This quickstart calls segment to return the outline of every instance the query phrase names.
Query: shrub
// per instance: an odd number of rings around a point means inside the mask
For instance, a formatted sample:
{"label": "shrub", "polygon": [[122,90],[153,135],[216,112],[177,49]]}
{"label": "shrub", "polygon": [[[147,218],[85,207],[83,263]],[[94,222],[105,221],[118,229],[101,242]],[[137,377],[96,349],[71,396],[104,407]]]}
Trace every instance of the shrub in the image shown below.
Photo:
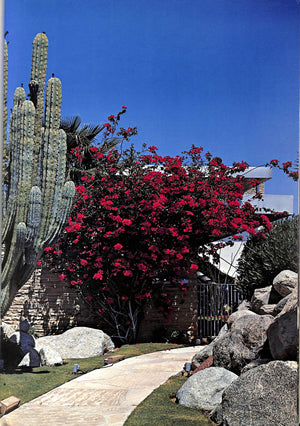
{"label": "shrub", "polygon": [[275,276],[283,270],[287,270],[298,271],[298,216],[294,216],[289,218],[279,220],[274,223],[270,232],[266,235],[265,239],[258,239],[254,236],[249,238],[245,246],[239,261],[238,271],[237,286],[242,290],[247,292],[249,297],[251,297],[255,289],[264,287],[271,285]]}

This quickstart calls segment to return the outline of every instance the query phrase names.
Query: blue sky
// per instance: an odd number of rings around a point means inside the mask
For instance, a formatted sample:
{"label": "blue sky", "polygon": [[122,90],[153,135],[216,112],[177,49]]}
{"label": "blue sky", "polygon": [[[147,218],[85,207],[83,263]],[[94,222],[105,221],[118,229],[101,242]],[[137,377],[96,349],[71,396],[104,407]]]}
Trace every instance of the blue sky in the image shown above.
{"label": "blue sky", "polygon": [[[56,0],[6,0],[5,29],[9,31],[9,108],[15,87],[23,83],[26,88],[30,77],[31,45],[36,33],[45,31],[49,40],[47,77],[53,73],[61,79],[63,92],[62,113],[64,117],[80,115],[83,122],[97,124],[106,122],[108,115],[117,113],[123,104],[129,108],[121,123],[124,127],[137,125],[139,133],[133,140],[138,149],[143,142],[158,146],[161,154],[177,155],[194,144],[222,158],[226,164],[243,160],[252,165],[262,165],[275,158],[283,161],[294,160],[298,157],[299,107],[299,34],[300,2],[295,0]],[[272,180],[266,184],[266,192],[272,194],[293,194],[296,212],[298,185],[284,175],[274,171]]]}

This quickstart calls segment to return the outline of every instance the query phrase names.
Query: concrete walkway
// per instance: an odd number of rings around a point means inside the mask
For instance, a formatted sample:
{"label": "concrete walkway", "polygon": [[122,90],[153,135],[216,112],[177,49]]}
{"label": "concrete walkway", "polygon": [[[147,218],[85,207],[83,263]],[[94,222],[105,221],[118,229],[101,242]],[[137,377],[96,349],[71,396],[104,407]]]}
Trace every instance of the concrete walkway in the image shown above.
{"label": "concrete walkway", "polygon": [[189,362],[194,354],[201,349],[197,346],[157,352],[127,359],[108,367],[97,369],[62,385],[22,406],[0,419],[0,425],[13,426],[42,426],[75,425],[87,426],[94,425],[123,425],[130,413],[155,389],[162,384],[171,376],[181,371],[185,362]]}

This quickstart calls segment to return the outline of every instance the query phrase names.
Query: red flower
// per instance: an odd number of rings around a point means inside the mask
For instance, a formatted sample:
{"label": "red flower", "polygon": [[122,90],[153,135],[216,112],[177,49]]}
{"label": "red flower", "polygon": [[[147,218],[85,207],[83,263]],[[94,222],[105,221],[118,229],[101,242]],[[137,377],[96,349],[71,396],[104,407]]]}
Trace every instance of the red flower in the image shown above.
{"label": "red flower", "polygon": [[80,264],[83,266],[87,265],[89,263],[84,259],[80,259]]}
{"label": "red flower", "polygon": [[192,271],[196,271],[200,268],[195,264],[191,264],[190,269]]}
{"label": "red flower", "polygon": [[118,243],[114,245],[114,249],[117,251],[121,250],[123,248],[122,244]]}
{"label": "red flower", "polygon": [[58,278],[60,281],[64,281],[66,277],[66,275],[64,274],[60,274],[58,277]]}
{"label": "red flower", "polygon": [[103,278],[103,271],[99,271],[99,272],[94,274],[93,279],[98,280],[102,280]]}
{"label": "red flower", "polygon": [[276,159],[274,159],[270,161],[270,164],[274,166],[277,166],[279,163],[280,162]]}
{"label": "red flower", "polygon": [[127,109],[127,106],[122,106],[122,109]]}

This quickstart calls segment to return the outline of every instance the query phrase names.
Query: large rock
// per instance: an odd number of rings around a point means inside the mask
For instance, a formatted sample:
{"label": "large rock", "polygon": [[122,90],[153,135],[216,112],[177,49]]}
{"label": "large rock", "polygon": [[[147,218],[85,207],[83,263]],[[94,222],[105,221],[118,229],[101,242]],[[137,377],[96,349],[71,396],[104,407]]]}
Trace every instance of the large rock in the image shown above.
{"label": "large rock", "polygon": [[276,291],[283,297],[284,297],[291,293],[298,284],[298,274],[292,271],[289,270],[285,270],[281,272],[274,278],[273,282],[273,286]]}
{"label": "large rock", "polygon": [[269,287],[259,288],[254,290],[254,293],[251,299],[251,307],[252,311],[258,314],[261,314],[260,310],[263,305],[267,305],[269,302],[270,295],[272,287],[273,286],[267,286]]}
{"label": "large rock", "polygon": [[282,310],[291,296],[293,294],[291,293],[290,293],[279,301],[276,305],[273,312],[274,316],[277,316]]}
{"label": "large rock", "polygon": [[184,384],[177,393],[177,397],[180,404],[191,408],[195,408],[205,410],[212,410],[220,404],[222,400],[222,393],[232,382],[238,378],[237,375],[223,368],[211,367],[193,374]]}
{"label": "large rock", "polygon": [[298,294],[297,286],[289,297],[280,313],[276,316],[274,321],[270,326],[267,333],[268,337],[270,351],[273,358],[280,360],[296,360],[299,342],[299,336],[297,328],[297,316]]}
{"label": "large rock", "polygon": [[227,321],[227,326],[230,331],[231,328],[233,323],[239,319],[246,316],[247,316],[248,319],[250,315],[251,316],[255,317],[257,314],[249,310],[245,309],[241,310],[239,310],[235,312],[230,315]]}
{"label": "large rock", "polygon": [[298,424],[297,415],[297,383],[298,379],[297,366],[296,362],[273,361],[265,365],[260,366],[243,374],[228,387],[224,392],[222,398],[222,413],[224,426],[242,425],[269,426],[294,426]]}
{"label": "large rock", "polygon": [[[228,333],[221,338],[213,347],[213,352],[214,366],[223,367],[239,375],[244,366],[253,360],[259,357],[260,350],[262,350],[267,339],[267,330],[274,320],[273,316],[267,315],[260,315],[253,313],[247,313],[242,316],[238,317],[235,321],[231,323]],[[240,311],[244,313],[248,311]]]}
{"label": "large rock", "polygon": [[192,368],[193,370],[197,368],[208,358],[212,356],[213,352],[213,347],[216,342],[226,333],[228,328],[226,323],[221,329],[217,337],[208,345],[203,348],[197,353],[193,356],[192,361]]}
{"label": "large rock", "polygon": [[84,327],[75,327],[59,335],[47,336],[36,339],[40,347],[49,347],[57,351],[63,359],[81,358],[85,358],[99,356],[114,349],[114,345],[110,337],[101,330]]}

